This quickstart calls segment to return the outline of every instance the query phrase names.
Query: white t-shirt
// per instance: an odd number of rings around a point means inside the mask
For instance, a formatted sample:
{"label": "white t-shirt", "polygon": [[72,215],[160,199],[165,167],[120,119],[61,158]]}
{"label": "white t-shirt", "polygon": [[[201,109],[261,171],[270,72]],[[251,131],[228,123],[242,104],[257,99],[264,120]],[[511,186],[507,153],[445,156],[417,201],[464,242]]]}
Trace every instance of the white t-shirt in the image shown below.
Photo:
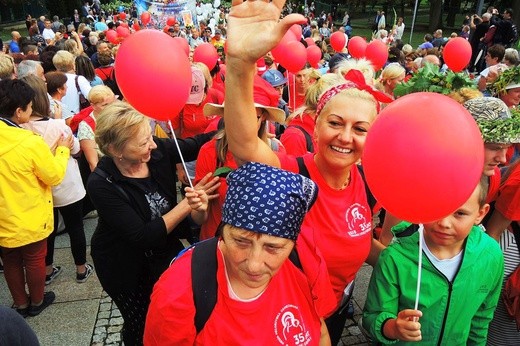
{"label": "white t-shirt", "polygon": [[424,252],[429,259],[432,263],[440,272],[444,274],[449,281],[452,282],[456,274],[460,264],[462,260],[463,251],[460,252],[455,256],[451,258],[441,260],[436,257],[429,249],[426,243],[422,238]]}
{"label": "white t-shirt", "polygon": [[[79,99],[79,95],[75,84],[75,80],[76,74],[66,73],[67,79],[66,86],[67,84],[67,91],[66,95],[62,99],[62,103],[66,105],[69,110],[74,114],[77,114],[80,110]],[[78,84],[82,94],[86,99],[92,87],[86,78],[82,76],[78,76]]]}
{"label": "white t-shirt", "polygon": [[404,33],[405,28],[405,24],[403,23],[402,22],[401,26],[397,26],[396,30],[395,39],[401,39]]}
{"label": "white t-shirt", "polygon": [[44,28],[43,32],[42,33],[43,38],[47,41],[48,40],[53,40],[55,38],[55,34],[53,30],[50,28]]}

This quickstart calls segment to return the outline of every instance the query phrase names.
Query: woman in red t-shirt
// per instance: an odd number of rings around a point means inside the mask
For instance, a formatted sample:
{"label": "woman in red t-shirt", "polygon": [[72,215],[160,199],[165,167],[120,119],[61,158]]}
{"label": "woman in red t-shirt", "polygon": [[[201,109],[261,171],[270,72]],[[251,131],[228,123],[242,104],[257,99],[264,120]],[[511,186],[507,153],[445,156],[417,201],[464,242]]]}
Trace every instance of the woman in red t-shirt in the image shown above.
{"label": "woman in red t-shirt", "polygon": [[[203,63],[192,63],[192,86],[190,95],[184,107],[177,115],[172,118],[172,126],[177,137],[184,139],[203,133],[215,118],[215,115],[206,116],[203,111],[204,107],[207,103],[223,104],[223,94],[212,86],[213,81],[208,68]],[[186,186],[190,185],[182,164],[177,164],[177,175],[180,182]],[[185,162],[191,179],[195,178],[195,161]]]}
{"label": "woman in red t-shirt", "polygon": [[[254,123],[255,114],[251,97],[256,61],[276,45],[286,28],[304,18],[297,15],[287,16],[279,22],[280,9],[277,3],[247,1],[233,6],[229,15],[228,38],[228,52],[226,82],[225,118],[230,150],[239,164],[248,161],[261,162],[291,171],[304,173],[301,168],[305,166],[308,175],[319,186],[319,194],[315,205],[307,215],[304,221],[305,228],[298,239],[298,246],[305,243],[314,245],[316,253],[320,253],[326,264],[336,299],[334,313],[320,309],[319,311],[326,320],[332,343],[337,344],[345,325],[346,313],[340,314],[345,289],[354,279],[356,274],[366,260],[374,265],[383,246],[372,238],[371,219],[364,183],[356,164],[361,158],[367,133],[376,117],[379,105],[377,100],[389,102],[390,98],[368,86],[359,71],[350,71],[349,80],[324,92],[317,105],[314,135],[316,143],[315,154],[310,153],[303,156],[303,162],[294,156],[274,154],[264,142],[257,138]],[[250,42],[256,42],[253,47]]]}
{"label": "woman in red t-shirt", "polygon": [[343,79],[337,74],[326,74],[321,77],[306,90],[304,108],[293,113],[287,120],[287,126],[280,139],[287,153],[296,156],[302,156],[309,152],[313,152],[316,145],[314,137],[315,117],[316,107],[321,93],[333,84],[339,84]]}

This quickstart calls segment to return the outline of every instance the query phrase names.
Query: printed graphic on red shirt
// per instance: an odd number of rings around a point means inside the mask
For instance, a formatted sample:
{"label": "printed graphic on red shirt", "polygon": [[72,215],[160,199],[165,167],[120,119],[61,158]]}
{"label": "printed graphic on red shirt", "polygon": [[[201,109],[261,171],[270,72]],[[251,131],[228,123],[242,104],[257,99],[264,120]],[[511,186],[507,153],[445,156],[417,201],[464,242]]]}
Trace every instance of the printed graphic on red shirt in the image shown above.
{"label": "printed graphic on red shirt", "polygon": [[368,210],[362,205],[358,203],[354,203],[348,207],[347,211],[345,216],[347,224],[350,230],[348,233],[350,237],[356,237],[361,236],[365,234],[371,230],[371,221],[364,216],[369,214]]}
{"label": "printed graphic on red shirt", "polygon": [[276,317],[274,326],[277,339],[281,345],[308,345],[311,343],[312,339],[310,332],[306,330],[301,314],[297,306],[288,304],[283,307]]}

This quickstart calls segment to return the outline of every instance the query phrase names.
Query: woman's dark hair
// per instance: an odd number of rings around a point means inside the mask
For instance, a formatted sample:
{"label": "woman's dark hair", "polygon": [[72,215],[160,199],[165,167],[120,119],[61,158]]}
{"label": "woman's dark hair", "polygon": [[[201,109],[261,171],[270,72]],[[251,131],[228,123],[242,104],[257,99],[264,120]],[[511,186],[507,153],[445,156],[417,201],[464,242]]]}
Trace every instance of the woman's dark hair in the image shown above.
{"label": "woman's dark hair", "polygon": [[16,109],[20,108],[25,111],[35,95],[35,93],[31,87],[26,83],[17,79],[11,80],[0,80],[0,117],[5,118],[12,118],[15,114]]}
{"label": "woman's dark hair", "polygon": [[57,93],[59,88],[63,87],[66,84],[67,80],[67,76],[62,72],[56,71],[52,71],[50,72],[45,74],[45,76],[47,83],[47,91],[51,96]]}
{"label": "woman's dark hair", "polygon": [[81,55],[76,57],[75,61],[76,73],[77,75],[81,75],[83,76],[90,82],[94,80],[96,76],[93,65],[90,59],[87,57]]}
{"label": "woman's dark hair", "polygon": [[47,52],[43,52],[40,56],[40,60],[45,73],[51,72],[52,71],[56,71],[56,68],[53,63],[52,60],[56,52],[52,51],[45,51]]}

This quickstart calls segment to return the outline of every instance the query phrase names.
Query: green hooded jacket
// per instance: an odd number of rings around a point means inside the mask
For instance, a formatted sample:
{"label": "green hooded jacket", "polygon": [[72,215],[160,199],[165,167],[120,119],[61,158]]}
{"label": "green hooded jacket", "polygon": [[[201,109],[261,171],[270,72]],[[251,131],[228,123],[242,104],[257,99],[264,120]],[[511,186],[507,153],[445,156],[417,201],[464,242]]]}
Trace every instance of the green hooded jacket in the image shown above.
{"label": "green hooded jacket", "polygon": [[486,345],[488,326],[491,320],[500,295],[504,266],[502,253],[497,242],[483,232],[481,228],[474,226],[466,240],[461,264],[451,284],[423,253],[422,275],[418,310],[424,314],[420,319],[422,342],[405,342],[387,339],[382,332],[384,323],[389,319],[396,318],[399,311],[414,308],[416,294],[419,241],[418,226],[403,222],[392,229],[396,235],[393,243],[382,252],[378,262],[372,273],[363,314],[363,326],[369,333],[374,341],[385,344],[456,345]]}

